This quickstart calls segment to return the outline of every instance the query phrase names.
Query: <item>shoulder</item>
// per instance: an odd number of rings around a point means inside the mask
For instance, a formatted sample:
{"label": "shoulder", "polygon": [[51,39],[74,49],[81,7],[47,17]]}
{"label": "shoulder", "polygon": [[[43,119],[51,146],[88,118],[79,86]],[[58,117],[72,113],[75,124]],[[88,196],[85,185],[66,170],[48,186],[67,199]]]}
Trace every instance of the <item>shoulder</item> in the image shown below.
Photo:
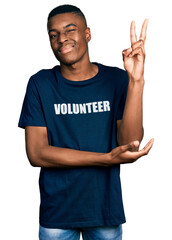
{"label": "shoulder", "polygon": [[54,67],[50,69],[43,69],[37,72],[30,77],[28,84],[29,85],[33,86],[37,88],[43,88],[47,87],[47,85],[51,84],[49,83],[55,80],[56,78],[56,70],[57,66]]}
{"label": "shoulder", "polygon": [[100,67],[105,71],[103,72],[112,72],[110,73],[114,72],[112,73],[124,75],[126,74],[126,71],[125,70],[115,66],[111,66],[102,64],[103,63],[98,63]]}
{"label": "shoulder", "polygon": [[55,74],[55,70],[57,66],[54,67],[50,69],[43,69],[32,75],[31,78],[37,80],[41,80],[45,79],[50,78]]}
{"label": "shoulder", "polygon": [[115,66],[110,66],[99,63],[99,65],[102,69],[103,70],[102,72],[109,75],[110,76],[112,77],[110,78],[116,79],[118,82],[120,79],[120,82],[127,82],[128,84],[128,75],[126,71],[126,70],[120,68]]}

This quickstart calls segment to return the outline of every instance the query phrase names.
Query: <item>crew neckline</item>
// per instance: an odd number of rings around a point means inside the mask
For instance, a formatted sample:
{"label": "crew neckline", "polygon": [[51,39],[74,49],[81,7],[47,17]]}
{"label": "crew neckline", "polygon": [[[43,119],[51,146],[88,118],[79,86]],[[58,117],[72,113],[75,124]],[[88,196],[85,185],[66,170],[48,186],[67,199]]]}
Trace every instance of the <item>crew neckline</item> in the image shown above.
{"label": "crew neckline", "polygon": [[85,80],[77,81],[70,80],[63,77],[60,70],[60,66],[58,66],[60,65],[56,66],[56,73],[57,79],[63,80],[62,81],[72,85],[82,85],[96,81],[101,75],[102,71],[102,67],[100,63],[94,62],[92,62],[92,64],[96,64],[98,66],[98,70],[97,74],[93,77]]}

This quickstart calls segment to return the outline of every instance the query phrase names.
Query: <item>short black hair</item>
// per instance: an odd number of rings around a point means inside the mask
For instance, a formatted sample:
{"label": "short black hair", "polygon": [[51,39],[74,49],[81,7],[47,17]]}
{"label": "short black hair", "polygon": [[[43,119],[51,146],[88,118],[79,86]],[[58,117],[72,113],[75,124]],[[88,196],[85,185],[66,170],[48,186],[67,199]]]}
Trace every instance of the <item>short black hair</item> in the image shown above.
{"label": "short black hair", "polygon": [[48,16],[48,22],[50,19],[51,18],[56,15],[64,13],[72,13],[76,14],[80,16],[84,19],[86,27],[87,25],[87,24],[85,16],[81,10],[77,7],[73,5],[66,4],[58,6],[51,11]]}

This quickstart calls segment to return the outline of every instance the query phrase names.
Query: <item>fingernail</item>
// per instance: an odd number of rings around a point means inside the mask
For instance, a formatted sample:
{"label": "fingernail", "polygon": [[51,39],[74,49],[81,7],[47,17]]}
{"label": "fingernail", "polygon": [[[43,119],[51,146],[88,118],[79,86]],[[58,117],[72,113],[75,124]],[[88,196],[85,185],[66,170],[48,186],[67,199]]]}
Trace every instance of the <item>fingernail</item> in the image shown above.
{"label": "fingernail", "polygon": [[134,146],[137,147],[138,147],[140,143],[139,142],[137,139],[135,142],[134,140]]}
{"label": "fingernail", "polygon": [[128,52],[132,51],[132,48],[130,48],[126,51]]}

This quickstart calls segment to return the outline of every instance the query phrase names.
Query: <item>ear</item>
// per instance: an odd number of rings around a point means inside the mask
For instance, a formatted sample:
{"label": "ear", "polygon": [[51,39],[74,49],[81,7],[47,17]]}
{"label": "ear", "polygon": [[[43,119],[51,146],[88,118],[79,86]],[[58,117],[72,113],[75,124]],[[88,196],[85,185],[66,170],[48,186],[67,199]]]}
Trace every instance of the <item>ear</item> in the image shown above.
{"label": "ear", "polygon": [[85,34],[87,42],[89,42],[91,39],[91,35],[90,28],[88,26],[85,31]]}

